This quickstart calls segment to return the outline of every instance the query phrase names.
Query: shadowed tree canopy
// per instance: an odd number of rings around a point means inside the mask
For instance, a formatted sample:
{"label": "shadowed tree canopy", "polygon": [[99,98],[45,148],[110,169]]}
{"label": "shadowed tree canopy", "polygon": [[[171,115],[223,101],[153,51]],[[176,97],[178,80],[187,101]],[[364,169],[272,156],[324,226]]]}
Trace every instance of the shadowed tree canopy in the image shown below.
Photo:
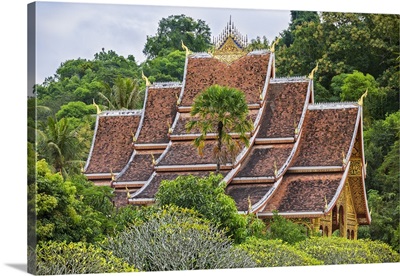
{"label": "shadowed tree canopy", "polygon": [[143,52],[147,57],[151,59],[157,56],[162,56],[176,50],[182,50],[182,41],[192,52],[200,52],[205,51],[211,46],[211,32],[209,26],[202,20],[195,20],[182,14],[183,15],[172,15],[166,18],[162,18],[159,22],[158,30],[155,36],[147,36],[147,40]]}

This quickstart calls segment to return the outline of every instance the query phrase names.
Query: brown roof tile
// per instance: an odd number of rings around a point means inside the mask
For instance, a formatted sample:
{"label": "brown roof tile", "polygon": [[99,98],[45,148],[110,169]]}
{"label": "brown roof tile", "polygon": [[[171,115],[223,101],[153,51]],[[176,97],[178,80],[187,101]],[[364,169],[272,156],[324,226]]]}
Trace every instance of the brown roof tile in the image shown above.
{"label": "brown roof tile", "polygon": [[[136,154],[131,162],[127,166],[126,170],[117,177],[116,181],[123,182],[128,181],[126,182],[133,181],[147,181],[151,175],[153,171],[152,158],[151,154]],[[156,161],[160,154],[153,154]]]}
{"label": "brown roof tile", "polygon": [[293,162],[292,166],[342,166],[343,154],[347,154],[355,131],[355,126],[357,121],[358,107],[352,108],[324,109],[307,110],[307,114],[304,122],[301,139],[297,153]]}
{"label": "brown roof tile", "polygon": [[342,171],[337,173],[326,173],[304,174],[289,174],[284,177],[277,189],[267,203],[266,206],[262,212],[271,212],[277,210],[280,212],[305,212],[324,211],[325,203],[325,196],[328,204],[330,203],[339,187],[340,182],[344,173]]}
{"label": "brown roof tile", "polygon": [[189,58],[187,68],[185,83],[185,90],[182,102],[182,106],[190,106],[199,92],[214,84],[218,84],[224,86],[228,86],[236,88],[244,92],[248,103],[257,103],[259,100],[259,96],[264,86],[269,60],[269,53],[264,55],[246,55],[235,61],[229,65],[215,58]]}
{"label": "brown roof tile", "polygon": [[301,82],[275,83],[270,83],[266,96],[266,105],[259,132],[258,133],[257,138],[272,138],[293,137],[295,132],[295,124],[298,125],[303,110],[307,93],[308,83],[303,81]]}
{"label": "brown roof tile", "polygon": [[176,96],[179,96],[182,87],[156,88],[149,87],[145,109],[143,125],[140,131],[137,143],[168,143],[168,122],[171,126],[177,111],[176,102]]}
{"label": "brown roof tile", "polygon": [[270,190],[274,183],[269,184],[239,184],[229,185],[226,189],[226,193],[234,199],[239,212],[240,211],[248,211],[248,197],[250,197],[251,204],[253,205],[260,201],[265,194]]}
{"label": "brown roof tile", "polygon": [[240,171],[236,177],[263,177],[274,176],[274,162],[276,162],[277,169],[282,167],[289,156],[293,147],[293,144],[282,144],[284,145],[265,146],[253,146],[248,157],[245,160]]}
{"label": "brown roof tile", "polygon": [[135,133],[140,121],[140,116],[136,115],[130,116],[98,116],[97,129],[94,138],[94,143],[92,151],[88,161],[89,162],[85,173],[89,174],[96,173],[110,173],[111,169],[114,173],[122,170],[122,169],[127,163],[133,151],[132,143],[133,133]]}
{"label": "brown roof tile", "polygon": [[213,151],[216,144],[216,140],[206,140],[205,145],[202,156],[200,156],[196,147],[194,146],[192,141],[185,141],[173,142],[171,148],[167,149],[168,151],[159,163],[158,165],[162,166],[171,165],[188,165],[211,164],[217,163],[213,157]]}

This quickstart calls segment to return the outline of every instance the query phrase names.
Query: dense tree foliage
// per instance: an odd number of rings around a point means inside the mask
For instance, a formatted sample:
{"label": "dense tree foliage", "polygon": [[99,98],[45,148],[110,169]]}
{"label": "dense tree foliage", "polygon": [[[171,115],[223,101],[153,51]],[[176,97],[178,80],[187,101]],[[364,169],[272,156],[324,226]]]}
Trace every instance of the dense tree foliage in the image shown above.
{"label": "dense tree foliage", "polygon": [[182,41],[192,52],[202,52],[207,50],[211,45],[211,31],[207,24],[202,20],[195,20],[192,18],[182,14],[180,15],[172,15],[166,18],[162,18],[159,22],[157,32],[155,36],[147,36],[147,40],[143,52],[150,60],[158,56],[164,56],[176,50],[182,50]]}

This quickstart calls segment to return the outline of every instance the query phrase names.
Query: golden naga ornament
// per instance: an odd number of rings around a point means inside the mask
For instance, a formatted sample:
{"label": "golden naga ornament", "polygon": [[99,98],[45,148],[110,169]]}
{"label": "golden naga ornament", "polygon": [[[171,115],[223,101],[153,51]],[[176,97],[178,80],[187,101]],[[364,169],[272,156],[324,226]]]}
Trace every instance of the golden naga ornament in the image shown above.
{"label": "golden naga ornament", "polygon": [[147,77],[144,75],[143,70],[142,72],[142,79],[145,80],[146,84],[146,87],[150,86],[151,84]]}
{"label": "golden naga ornament", "polygon": [[358,104],[361,106],[363,106],[363,99],[367,96],[368,92],[368,87],[365,92],[360,98],[358,101]]}
{"label": "golden naga ornament", "polygon": [[308,77],[308,78],[312,80],[314,77],[315,72],[318,70],[318,61],[316,65],[316,66],[311,72]]}
{"label": "golden naga ornament", "polygon": [[96,108],[97,112],[98,115],[99,113],[100,115],[101,111],[100,107],[96,104],[94,98],[93,100],[93,104]]}

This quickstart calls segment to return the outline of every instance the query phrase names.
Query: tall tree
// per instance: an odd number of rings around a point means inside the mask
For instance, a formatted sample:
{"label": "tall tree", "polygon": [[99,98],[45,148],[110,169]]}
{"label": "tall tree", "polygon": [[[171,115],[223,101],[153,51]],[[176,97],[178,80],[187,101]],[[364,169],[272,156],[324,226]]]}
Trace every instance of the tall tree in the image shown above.
{"label": "tall tree", "polygon": [[247,119],[248,112],[248,108],[244,93],[237,89],[224,86],[212,85],[199,94],[194,100],[194,103],[190,114],[194,119],[186,124],[187,131],[191,131],[194,127],[200,131],[200,136],[194,140],[194,144],[198,149],[201,155],[204,147],[207,133],[217,133],[217,143],[213,151],[217,166],[216,172],[219,173],[221,163],[226,162],[228,158],[234,156],[240,147],[239,143],[232,138],[231,133],[235,133],[239,134],[239,139],[243,142],[245,146],[249,146],[249,140],[246,133],[252,130],[253,126],[252,122]]}
{"label": "tall tree", "polygon": [[192,18],[182,14],[180,15],[172,15],[166,18],[162,18],[159,22],[159,25],[155,36],[147,36],[147,40],[143,52],[150,59],[160,55],[165,55],[176,50],[182,50],[182,41],[192,51],[197,52],[206,51],[211,44],[211,31],[207,24],[202,20],[195,20]]}

